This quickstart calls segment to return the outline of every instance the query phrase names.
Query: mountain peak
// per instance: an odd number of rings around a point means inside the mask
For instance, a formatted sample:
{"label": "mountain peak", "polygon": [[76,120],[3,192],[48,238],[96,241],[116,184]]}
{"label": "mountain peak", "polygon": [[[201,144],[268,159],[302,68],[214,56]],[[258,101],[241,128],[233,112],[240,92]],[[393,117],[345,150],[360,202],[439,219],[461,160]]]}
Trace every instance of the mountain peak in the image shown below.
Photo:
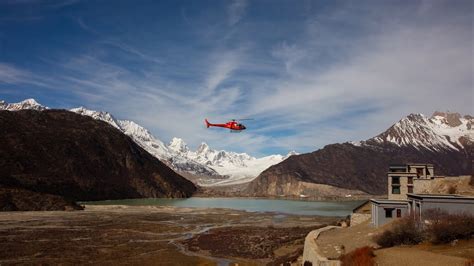
{"label": "mountain peak", "polygon": [[189,151],[189,149],[187,145],[183,139],[174,137],[171,141],[168,146],[168,148],[176,152],[181,153],[185,153]]}
{"label": "mountain peak", "polygon": [[379,143],[392,143],[399,146],[412,146],[416,148],[423,148],[432,150],[447,149],[451,149],[458,150],[464,147],[462,143],[461,139],[474,139],[474,132],[471,128],[472,121],[467,118],[463,118],[459,113],[449,113],[435,112],[431,118],[428,118],[422,114],[411,114],[397,122],[387,130],[379,135],[371,139]]}
{"label": "mountain peak", "polygon": [[201,154],[206,152],[211,148],[204,142],[202,142],[199,146],[196,152],[196,153]]}
{"label": "mountain peak", "polygon": [[408,115],[400,120],[400,121],[404,121],[408,120],[413,121],[417,121],[426,119],[426,116],[424,114],[418,113],[412,113]]}
{"label": "mountain peak", "polygon": [[92,117],[92,118],[106,122],[118,129],[120,129],[120,125],[119,127],[117,120],[109,113],[104,111],[97,111],[88,109],[82,106],[81,107],[70,109],[70,111],[79,114]]}
{"label": "mountain peak", "polygon": [[288,153],[284,158],[284,159],[288,158],[293,155],[298,155],[300,154],[293,150],[289,152]]}
{"label": "mountain peak", "polygon": [[31,98],[23,100],[17,103],[12,103],[10,104],[4,101],[0,101],[0,110],[16,111],[18,110],[29,109],[42,111],[43,110],[48,109],[48,108],[38,103],[35,99]]}
{"label": "mountain peak", "polygon": [[131,136],[140,137],[138,138],[148,140],[152,138],[154,138],[153,137],[149,131],[145,128],[141,126],[133,121],[127,120],[117,120],[118,124],[123,132],[128,135]]}
{"label": "mountain peak", "polygon": [[36,100],[32,98],[27,98],[29,99],[26,99],[20,102],[21,103],[32,105],[40,105]]}
{"label": "mountain peak", "polygon": [[452,127],[456,127],[462,124],[461,118],[462,118],[461,114],[455,112],[453,113],[448,111],[446,112],[441,112],[438,111],[434,112],[431,118],[432,119],[436,119],[440,120],[444,123]]}

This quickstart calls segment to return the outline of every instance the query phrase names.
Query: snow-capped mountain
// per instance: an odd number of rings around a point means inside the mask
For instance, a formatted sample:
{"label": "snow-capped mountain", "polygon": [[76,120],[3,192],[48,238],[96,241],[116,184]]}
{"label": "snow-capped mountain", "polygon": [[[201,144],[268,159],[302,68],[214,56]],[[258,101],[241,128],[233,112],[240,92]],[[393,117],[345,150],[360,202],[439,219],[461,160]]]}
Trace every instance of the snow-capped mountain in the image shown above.
{"label": "snow-capped mountain", "polygon": [[191,151],[183,140],[178,138],[173,138],[173,139],[168,146],[168,148],[176,153],[210,167],[218,172],[220,175],[229,176],[229,178],[209,181],[211,180],[203,180],[202,185],[228,185],[248,182],[252,180],[263,171],[272,165],[276,164],[297,153],[293,151],[286,156],[278,155],[274,155],[258,158],[253,157],[245,153],[238,153],[221,150],[215,150],[209,147],[206,143],[202,143],[197,149],[196,151]]}
{"label": "snow-capped mountain", "polygon": [[151,154],[167,164],[176,171],[189,173],[193,175],[204,176],[216,176],[219,174],[214,170],[193,160],[190,160],[178,154],[173,153],[162,141],[154,137],[148,130],[132,121],[126,120],[116,120],[110,113],[90,110],[83,107],[70,109],[70,111],[83,115],[89,116],[95,119],[106,122],[120,130],[125,134],[129,136],[140,146]]}
{"label": "snow-capped mountain", "polygon": [[391,164],[420,163],[429,163],[435,165],[435,175],[446,176],[472,175],[472,151],[474,147],[474,140],[473,117],[469,115],[463,116],[456,113],[447,113],[435,112],[430,118],[420,114],[412,114],[405,117],[380,134],[365,141],[328,144],[324,148],[308,153],[295,156],[268,168],[248,184],[243,193],[248,196],[298,196],[302,194],[313,197],[327,196],[332,197],[336,195],[343,196],[350,190],[349,194],[355,195],[360,193],[379,194],[387,193],[387,179],[382,177],[386,176],[387,167]]}
{"label": "snow-capped mountain", "polygon": [[27,109],[40,110],[44,110],[49,108],[40,104],[33,99],[27,99],[17,103],[7,103],[4,101],[0,101],[0,110],[10,110],[10,111]]}
{"label": "snow-capped mountain", "polygon": [[154,137],[148,130],[132,121],[115,119],[112,115],[106,112],[91,111],[82,107],[71,109],[71,111],[84,115],[90,116],[96,119],[104,121],[119,129],[134,140],[138,144],[154,156],[165,162],[171,167],[181,173],[189,173],[198,177],[197,182],[201,185],[208,186],[233,184],[249,182],[265,169],[272,165],[280,162],[290,156],[273,155],[257,159],[244,153],[240,153],[212,150],[207,144],[202,143],[196,151],[191,151],[183,140],[179,138],[173,138],[169,145],[165,145],[162,141]]}
{"label": "snow-capped mountain", "polygon": [[436,112],[429,118],[422,114],[411,114],[399,121],[384,132],[377,136],[360,144],[370,144],[371,142],[382,143],[392,143],[398,146],[412,146],[418,149],[423,148],[430,150],[437,151],[447,149],[459,150],[464,149],[467,142],[473,143],[474,139],[474,130],[472,126],[474,123],[474,117],[467,115],[464,117],[457,113],[448,113]]}
{"label": "snow-capped mountain", "polygon": [[80,108],[74,108],[69,111],[71,111],[82,115],[89,116],[97,120],[100,120],[106,122],[111,125],[118,129],[122,129],[121,128],[118,123],[118,122],[110,113],[106,112],[89,110],[83,107],[78,107]]}
{"label": "snow-capped mountain", "polygon": [[[191,151],[183,140],[179,138],[173,138],[171,142],[167,145],[160,140],[154,137],[148,130],[132,121],[126,120],[119,120],[115,118],[108,112],[90,110],[83,107],[70,109],[70,111],[83,115],[89,116],[97,120],[103,121],[118,129],[133,139],[139,145],[151,154],[162,161],[175,170],[183,174],[187,173],[193,175],[197,183],[204,186],[227,185],[249,182],[264,170],[272,165],[278,163],[292,155],[297,154],[291,151],[287,156],[275,155],[259,158],[252,157],[245,153],[238,153],[211,149],[206,143],[202,143],[196,151]],[[18,103],[9,104],[0,100],[0,110],[8,110],[12,111],[26,109],[44,110],[49,108],[41,105],[33,99],[28,99]]]}
{"label": "snow-capped mountain", "polygon": [[169,166],[181,173],[189,173],[193,175],[198,176],[197,183],[203,186],[228,185],[249,182],[264,170],[270,166],[280,162],[292,155],[297,154],[291,151],[287,156],[275,155],[259,158],[252,157],[245,153],[240,153],[212,150],[206,143],[202,143],[196,151],[191,151],[183,140],[175,137],[167,146],[160,140],[156,138],[146,129],[132,121],[122,120],[116,120],[113,116],[106,112],[91,111],[81,107],[70,110],[77,113],[90,116],[96,119],[104,121],[119,129],[130,137],[138,144],[150,153],[161,160],[166,162]]}

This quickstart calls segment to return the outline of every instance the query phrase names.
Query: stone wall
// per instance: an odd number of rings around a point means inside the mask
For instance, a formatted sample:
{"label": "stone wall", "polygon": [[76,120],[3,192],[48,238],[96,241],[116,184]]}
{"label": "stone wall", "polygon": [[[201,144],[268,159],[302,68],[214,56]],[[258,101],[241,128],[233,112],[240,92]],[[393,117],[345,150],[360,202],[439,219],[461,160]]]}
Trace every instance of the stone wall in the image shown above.
{"label": "stone wall", "polygon": [[371,218],[371,214],[352,213],[351,216],[350,222],[350,226],[352,226],[363,223],[363,222],[367,221]]}
{"label": "stone wall", "polygon": [[427,179],[415,179],[414,181],[413,179],[414,187],[414,193],[423,194],[427,194],[432,193],[432,188],[435,182],[435,180]]}
{"label": "stone wall", "polygon": [[341,266],[341,261],[337,260],[331,260],[326,257],[322,255],[316,242],[316,240],[319,236],[320,233],[329,230],[339,227],[333,226],[326,226],[326,227],[311,231],[306,237],[305,239],[303,257],[303,264],[306,262],[310,262],[314,266]]}
{"label": "stone wall", "polygon": [[469,185],[472,176],[455,176],[437,177],[433,179],[429,180],[414,180],[414,193],[427,194],[450,194],[449,188],[451,187],[455,188],[455,194],[472,195],[473,191],[474,191],[473,187]]}

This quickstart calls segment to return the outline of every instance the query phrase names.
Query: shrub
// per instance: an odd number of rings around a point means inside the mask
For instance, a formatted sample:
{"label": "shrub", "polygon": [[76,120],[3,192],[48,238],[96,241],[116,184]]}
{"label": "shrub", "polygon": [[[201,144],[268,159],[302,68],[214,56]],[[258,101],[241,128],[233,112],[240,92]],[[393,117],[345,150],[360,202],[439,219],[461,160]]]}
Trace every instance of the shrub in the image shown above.
{"label": "shrub", "polygon": [[466,213],[460,213],[456,214],[446,214],[442,216],[438,219],[433,221],[427,226],[426,231],[430,237],[430,241],[434,244],[447,243],[457,239],[470,239],[474,234],[474,216]]}
{"label": "shrub", "polygon": [[400,219],[394,223],[392,228],[375,237],[376,243],[382,247],[390,247],[400,245],[408,245],[417,244],[425,240],[428,240],[434,244],[448,243],[457,239],[471,239],[474,235],[474,216],[467,213],[450,214],[439,209],[431,209],[423,212],[423,216],[424,224],[417,222],[411,217],[407,216]]}
{"label": "shrub", "polygon": [[448,194],[456,194],[457,190],[456,186],[451,185],[451,186],[448,187]]}
{"label": "shrub", "polygon": [[376,243],[382,247],[390,247],[400,245],[408,245],[417,244],[423,241],[423,233],[421,229],[421,226],[410,217],[406,216],[393,223],[393,228],[389,230],[384,231],[381,235],[376,236],[375,239]]}
{"label": "shrub", "polygon": [[376,256],[374,255],[373,248],[368,246],[364,246],[346,254],[341,256],[340,260],[341,260],[343,266],[371,266],[375,265],[374,259],[372,259]]}

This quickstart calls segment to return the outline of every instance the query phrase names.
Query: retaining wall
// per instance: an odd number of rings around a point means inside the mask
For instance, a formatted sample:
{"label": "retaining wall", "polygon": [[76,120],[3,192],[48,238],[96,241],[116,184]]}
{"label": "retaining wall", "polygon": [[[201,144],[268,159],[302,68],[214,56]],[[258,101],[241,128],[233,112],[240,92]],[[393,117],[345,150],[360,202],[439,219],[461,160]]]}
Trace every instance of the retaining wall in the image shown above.
{"label": "retaining wall", "polygon": [[341,262],[338,260],[332,260],[322,255],[316,242],[316,239],[319,237],[320,233],[331,229],[338,228],[337,226],[328,226],[312,231],[306,236],[304,245],[303,260],[303,266],[305,262],[310,262],[314,266],[341,266]]}

